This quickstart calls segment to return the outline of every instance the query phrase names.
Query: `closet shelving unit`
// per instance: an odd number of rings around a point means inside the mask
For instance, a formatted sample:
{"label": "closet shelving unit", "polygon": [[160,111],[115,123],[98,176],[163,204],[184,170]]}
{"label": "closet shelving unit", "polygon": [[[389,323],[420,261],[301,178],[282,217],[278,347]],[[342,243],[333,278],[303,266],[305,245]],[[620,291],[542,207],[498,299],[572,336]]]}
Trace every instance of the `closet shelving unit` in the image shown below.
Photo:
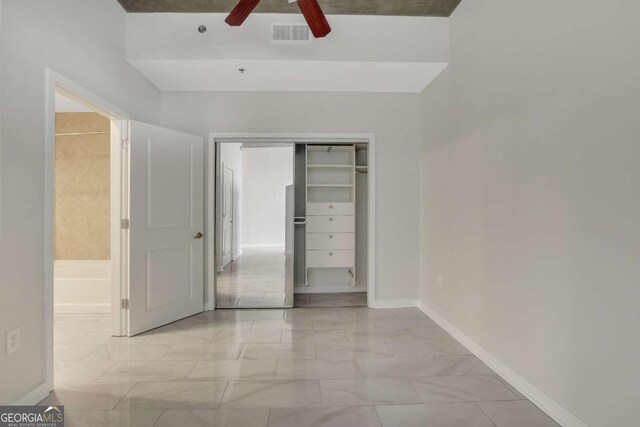
{"label": "closet shelving unit", "polygon": [[[342,286],[344,291],[350,291],[356,283],[355,276],[355,246],[356,158],[355,145],[307,145],[306,153],[306,286],[318,287],[318,292],[323,290],[323,277],[338,278],[340,284],[331,288],[335,291]],[[331,283],[332,279],[325,279]]]}

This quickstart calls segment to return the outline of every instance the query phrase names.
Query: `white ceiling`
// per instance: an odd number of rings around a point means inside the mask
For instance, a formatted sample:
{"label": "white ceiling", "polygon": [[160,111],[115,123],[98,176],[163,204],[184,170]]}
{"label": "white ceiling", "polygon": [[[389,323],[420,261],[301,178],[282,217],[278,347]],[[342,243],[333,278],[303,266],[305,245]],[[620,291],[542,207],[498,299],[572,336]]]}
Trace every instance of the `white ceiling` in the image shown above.
{"label": "white ceiling", "polygon": [[[127,60],[162,91],[279,91],[334,92],[387,92],[420,93],[449,63],[449,18],[370,16],[328,16],[333,30],[328,37],[302,45],[272,44],[270,37],[271,23],[299,23],[303,18],[297,15],[265,14],[252,14],[241,27],[230,27],[224,23],[225,14],[127,14]],[[207,32],[201,35],[196,28],[202,24],[207,26]],[[239,72],[240,67],[247,70],[244,74]]]}
{"label": "white ceiling", "polygon": [[[161,90],[166,91],[273,91],[350,92],[384,92],[419,93],[446,67],[448,63],[399,63],[323,61],[202,60],[129,60],[136,68]],[[243,73],[239,72],[241,68],[247,70]]]}

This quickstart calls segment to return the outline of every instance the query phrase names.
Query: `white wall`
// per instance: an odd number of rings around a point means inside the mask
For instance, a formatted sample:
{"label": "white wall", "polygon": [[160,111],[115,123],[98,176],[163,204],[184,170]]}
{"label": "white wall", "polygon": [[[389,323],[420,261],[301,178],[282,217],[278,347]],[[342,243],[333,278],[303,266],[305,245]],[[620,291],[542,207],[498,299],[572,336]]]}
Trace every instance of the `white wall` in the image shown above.
{"label": "white wall", "polygon": [[293,184],[293,147],[288,147],[243,147],[243,186],[242,196],[243,200],[242,243],[243,247],[285,246],[285,217],[286,207],[285,202],[286,186]]}
{"label": "white wall", "polygon": [[[49,67],[141,120],[156,122],[160,106],[160,93],[124,61],[125,13],[116,1],[90,0],[3,0],[1,21],[2,99],[0,190],[1,208],[0,245],[0,404],[12,403],[45,382],[44,271],[44,152],[45,130],[45,68]],[[6,357],[4,336],[6,331],[18,327],[21,331],[21,349]]]}
{"label": "white wall", "polygon": [[376,137],[376,223],[370,225],[376,227],[377,286],[376,298],[380,300],[415,300],[418,294],[419,206],[417,195],[419,190],[419,177],[420,123],[418,115],[419,95],[403,94],[269,93],[163,93],[163,115],[166,126],[201,135],[216,132],[374,132]]}
{"label": "white wall", "polygon": [[233,178],[233,232],[232,255],[233,260],[237,259],[242,253],[242,229],[241,225],[243,220],[243,207],[242,198],[243,190],[243,152],[241,143],[225,143],[220,145],[220,150],[221,162],[234,171]]}
{"label": "white wall", "polygon": [[452,64],[421,96],[424,133],[422,164],[422,206],[421,301],[477,343],[590,426],[637,426],[640,419],[640,341],[637,334],[640,323],[640,122],[637,115],[640,96],[640,2],[623,0],[541,0],[533,2],[506,0],[463,1],[452,17]]}

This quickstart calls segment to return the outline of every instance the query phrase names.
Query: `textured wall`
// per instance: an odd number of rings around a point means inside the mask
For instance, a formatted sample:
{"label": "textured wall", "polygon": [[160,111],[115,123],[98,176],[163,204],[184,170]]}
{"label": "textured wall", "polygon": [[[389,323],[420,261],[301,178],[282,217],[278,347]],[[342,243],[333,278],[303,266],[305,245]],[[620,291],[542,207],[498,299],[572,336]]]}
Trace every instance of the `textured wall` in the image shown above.
{"label": "textured wall", "polygon": [[105,260],[110,258],[110,120],[96,113],[56,113],[56,172],[55,213],[55,256],[57,260]]}

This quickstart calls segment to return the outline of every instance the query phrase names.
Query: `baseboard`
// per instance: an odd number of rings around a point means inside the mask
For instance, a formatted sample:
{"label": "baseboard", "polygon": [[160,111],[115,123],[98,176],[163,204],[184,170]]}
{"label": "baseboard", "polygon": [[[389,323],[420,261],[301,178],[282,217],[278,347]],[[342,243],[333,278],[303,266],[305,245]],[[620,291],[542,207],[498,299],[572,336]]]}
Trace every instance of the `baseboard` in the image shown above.
{"label": "baseboard", "polygon": [[13,403],[13,405],[20,406],[31,406],[35,405],[44,399],[48,396],[51,390],[48,384],[46,382],[41,384],[32,390],[24,396]]}
{"label": "baseboard", "polygon": [[417,300],[377,300],[370,304],[369,305],[370,308],[384,309],[393,308],[413,308],[417,307]]}
{"label": "baseboard", "polygon": [[421,302],[418,302],[418,308],[435,322],[494,371],[537,406],[562,426],[567,427],[587,427],[589,426],[523,377],[517,373],[470,338],[434,311]]}
{"label": "baseboard", "polygon": [[54,313],[59,314],[80,313],[84,314],[89,313],[111,313],[111,304],[107,303],[89,303],[85,304],[71,303],[55,303],[54,306]]}
{"label": "baseboard", "polygon": [[359,285],[357,286],[312,286],[308,287],[302,286],[298,286],[294,287],[294,294],[301,294],[334,293],[354,293],[367,292],[367,285]]}

